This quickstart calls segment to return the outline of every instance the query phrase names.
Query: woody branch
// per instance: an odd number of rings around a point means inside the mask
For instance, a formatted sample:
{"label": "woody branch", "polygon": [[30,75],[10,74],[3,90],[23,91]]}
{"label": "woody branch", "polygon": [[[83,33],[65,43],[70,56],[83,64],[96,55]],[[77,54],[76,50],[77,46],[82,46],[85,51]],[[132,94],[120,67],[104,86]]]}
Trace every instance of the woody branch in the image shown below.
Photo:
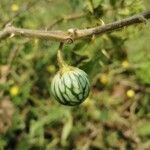
{"label": "woody branch", "polygon": [[134,15],[132,16],[115,22],[92,28],[84,29],[68,29],[68,31],[51,31],[39,30],[35,30],[20,28],[15,27],[11,25],[7,25],[4,29],[0,31],[0,40],[5,39],[11,36],[16,36],[18,35],[31,38],[38,38],[50,40],[62,42],[66,43],[70,43],[76,40],[83,38],[89,37],[95,35],[100,35],[104,33],[111,32],[115,30],[121,29],[121,28],[136,24],[143,23],[147,21],[150,17],[150,12],[149,10],[136,15]]}

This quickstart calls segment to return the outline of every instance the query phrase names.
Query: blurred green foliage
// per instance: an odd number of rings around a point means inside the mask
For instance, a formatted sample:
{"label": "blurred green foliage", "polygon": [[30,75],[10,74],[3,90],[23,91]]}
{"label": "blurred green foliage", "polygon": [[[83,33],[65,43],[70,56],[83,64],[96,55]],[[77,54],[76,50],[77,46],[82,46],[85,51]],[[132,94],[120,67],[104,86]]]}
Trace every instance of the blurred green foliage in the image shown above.
{"label": "blurred green foliage", "polygon": [[[70,149],[85,150],[126,150],[148,150],[150,146],[149,136],[150,138],[150,68],[150,47],[149,43],[150,39],[150,33],[149,22],[143,24],[121,29],[121,30],[99,36],[77,41],[64,47],[64,55],[67,62],[86,71],[91,82],[91,93],[88,99],[82,105],[75,107],[68,107],[58,104],[50,94],[50,87],[51,81],[58,69],[56,55],[59,43],[46,40],[30,39],[21,37],[9,38],[0,42],[0,150],[45,150]],[[148,0],[74,0],[31,0],[1,0],[0,5],[0,30],[9,22],[18,27],[34,29],[57,30],[65,30],[71,28],[85,28],[94,27],[101,24],[101,20],[108,23],[139,13],[145,10],[150,4]],[[65,19],[76,14],[84,14],[81,18]]]}

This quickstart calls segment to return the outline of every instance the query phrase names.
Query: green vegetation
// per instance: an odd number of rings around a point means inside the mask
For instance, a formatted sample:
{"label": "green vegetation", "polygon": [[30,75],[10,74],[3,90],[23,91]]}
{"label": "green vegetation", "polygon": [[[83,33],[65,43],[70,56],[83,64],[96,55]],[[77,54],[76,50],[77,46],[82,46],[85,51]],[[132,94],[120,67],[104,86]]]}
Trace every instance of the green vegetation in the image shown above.
{"label": "green vegetation", "polygon": [[[58,66],[56,56],[59,45],[59,42],[33,38],[17,37],[12,37],[0,41],[0,150],[82,150],[149,150],[150,144],[150,53],[150,25],[148,20],[145,24],[134,25],[117,31],[76,41],[71,44],[65,44],[63,50],[65,59],[67,63],[83,70],[88,74],[91,85],[90,95],[81,105],[73,107],[65,106],[58,103],[51,94],[50,89],[52,79],[58,70]],[[12,1],[8,0],[0,0],[0,30],[2,30],[6,24],[11,23],[16,27],[32,29],[55,30],[67,30],[70,28],[89,28],[98,26],[104,22],[105,24],[137,14],[149,8],[150,4],[149,0],[58,0],[25,0],[16,0]]]}

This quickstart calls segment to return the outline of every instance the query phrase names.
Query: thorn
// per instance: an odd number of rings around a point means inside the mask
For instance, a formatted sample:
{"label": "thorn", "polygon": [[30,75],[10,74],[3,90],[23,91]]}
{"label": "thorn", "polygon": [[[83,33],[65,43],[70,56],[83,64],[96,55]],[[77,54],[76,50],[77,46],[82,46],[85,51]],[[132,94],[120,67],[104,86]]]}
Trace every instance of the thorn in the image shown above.
{"label": "thorn", "polygon": [[107,59],[110,59],[110,57],[106,50],[104,49],[102,49],[102,52]]}
{"label": "thorn", "polygon": [[139,20],[145,23],[145,25],[148,21],[144,16],[140,15],[139,18]]}
{"label": "thorn", "polygon": [[103,20],[101,19],[99,19],[101,23],[102,26],[106,25],[105,24]]}
{"label": "thorn", "polygon": [[68,29],[68,33],[72,35],[75,35],[77,30],[78,29],[72,28],[70,29]]}
{"label": "thorn", "polygon": [[95,34],[93,34],[91,40],[94,41],[96,37]]}
{"label": "thorn", "polygon": [[76,37],[77,33],[77,29],[76,29],[70,28],[72,29],[68,29],[68,33],[70,37],[69,40],[70,41],[66,43],[73,43],[73,39]]}
{"label": "thorn", "polygon": [[12,34],[8,37],[11,38],[15,36],[15,34],[14,33],[10,33]]}
{"label": "thorn", "polygon": [[104,67],[104,63],[101,61],[99,61],[99,64],[103,67]]}
{"label": "thorn", "polygon": [[48,31],[48,27],[45,27],[45,31]]}
{"label": "thorn", "polygon": [[5,25],[5,28],[10,27],[12,26],[12,22],[13,21],[9,22]]}
{"label": "thorn", "polygon": [[20,31],[20,34],[24,34],[24,31]]}

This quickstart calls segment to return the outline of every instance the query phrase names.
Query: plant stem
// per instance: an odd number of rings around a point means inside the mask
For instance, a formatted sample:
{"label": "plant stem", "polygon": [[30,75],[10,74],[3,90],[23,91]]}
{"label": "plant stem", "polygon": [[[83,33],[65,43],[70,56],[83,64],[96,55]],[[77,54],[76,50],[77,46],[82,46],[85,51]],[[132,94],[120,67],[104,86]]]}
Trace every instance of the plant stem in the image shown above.
{"label": "plant stem", "polygon": [[[145,23],[150,17],[150,10],[138,14],[118,21],[117,21],[104,25],[86,29],[76,29],[72,30],[73,29],[68,29],[68,31],[60,31],[62,30],[57,31],[53,31],[37,30],[33,30],[29,29],[19,28],[9,25],[7,25],[4,29],[0,31],[0,40],[8,38],[11,36],[12,37],[19,35],[21,36],[33,38],[38,38],[50,40],[62,42],[67,43],[71,43],[76,40],[83,38],[91,37],[91,36],[95,35],[95,36],[110,32],[126,27],[132,25],[141,23]],[[68,32],[71,30],[72,32]]]}
{"label": "plant stem", "polygon": [[57,54],[57,58],[58,64],[60,68],[60,69],[66,66],[67,66],[66,62],[64,61],[62,52],[63,44],[61,41]]}

